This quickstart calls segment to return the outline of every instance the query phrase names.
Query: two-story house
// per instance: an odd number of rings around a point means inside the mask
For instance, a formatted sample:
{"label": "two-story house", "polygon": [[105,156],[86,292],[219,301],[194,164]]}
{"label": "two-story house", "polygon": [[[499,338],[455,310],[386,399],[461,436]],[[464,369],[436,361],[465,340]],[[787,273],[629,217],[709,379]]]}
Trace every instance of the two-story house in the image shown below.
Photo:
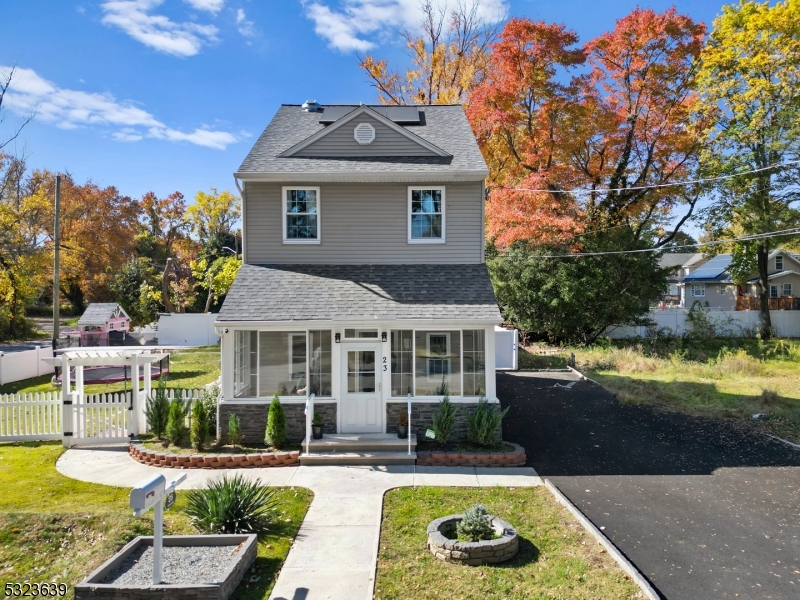
{"label": "two-story house", "polygon": [[223,429],[231,412],[240,415],[247,441],[263,439],[268,404],[276,392],[286,412],[290,440],[297,442],[305,437],[305,397],[315,393],[315,409],[324,416],[326,433],[392,433],[409,393],[413,395],[412,431],[423,435],[433,410],[445,391],[461,407],[455,435],[465,437],[467,413],[483,395],[496,405],[493,328],[502,321],[484,261],[484,179],[489,173],[461,106],[321,106],[311,101],[303,105],[282,105],[235,174],[243,200],[243,265],[219,313],[217,328],[222,334],[222,392],[219,421]]}

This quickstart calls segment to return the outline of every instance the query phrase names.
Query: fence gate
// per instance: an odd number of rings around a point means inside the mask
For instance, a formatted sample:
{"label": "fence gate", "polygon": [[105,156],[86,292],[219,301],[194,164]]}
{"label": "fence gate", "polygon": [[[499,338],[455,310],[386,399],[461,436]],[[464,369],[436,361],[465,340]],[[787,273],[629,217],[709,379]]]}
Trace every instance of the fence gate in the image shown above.
{"label": "fence gate", "polygon": [[105,444],[126,443],[130,440],[129,435],[129,427],[131,416],[132,397],[130,392],[89,395],[81,395],[72,391],[69,401],[64,403],[63,407],[64,437],[69,438],[68,445]]}

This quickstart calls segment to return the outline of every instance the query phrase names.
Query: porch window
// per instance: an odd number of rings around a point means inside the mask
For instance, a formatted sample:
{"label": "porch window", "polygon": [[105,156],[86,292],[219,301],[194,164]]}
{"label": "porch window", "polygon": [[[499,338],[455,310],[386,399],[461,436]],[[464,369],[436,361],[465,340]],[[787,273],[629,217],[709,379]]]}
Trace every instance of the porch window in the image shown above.
{"label": "porch window", "polygon": [[283,187],[283,217],[284,243],[319,243],[320,239],[319,217],[320,219],[319,203],[320,189],[316,187],[304,188],[297,188]]}
{"label": "porch window", "polygon": [[792,284],[790,283],[784,283],[783,286],[783,296],[792,296]]}
{"label": "porch window", "polygon": [[480,396],[485,394],[485,330],[463,330],[463,381],[464,389],[463,394],[466,396]]}
{"label": "porch window", "polygon": [[309,374],[311,386],[310,392],[320,396],[331,396],[331,367],[332,363],[331,358],[331,331],[327,330],[316,330],[308,332],[309,346]]}
{"label": "porch window", "polygon": [[392,396],[406,396],[410,391],[413,395],[413,331],[409,330],[393,330],[391,333],[391,392]]}
{"label": "porch window", "polygon": [[778,285],[770,285],[769,288],[769,297],[772,298],[778,298],[779,296],[778,289]]}
{"label": "porch window", "polygon": [[430,395],[442,395],[446,392],[455,396],[461,396],[461,348],[460,331],[415,331],[415,381],[416,385],[415,394],[419,396]]}
{"label": "porch window", "polygon": [[408,196],[409,209],[408,222],[408,243],[441,243],[445,241],[445,188],[417,188],[409,187]]}
{"label": "porch window", "polygon": [[256,395],[257,385],[257,334],[253,331],[235,331],[234,336],[234,397],[251,397]]}

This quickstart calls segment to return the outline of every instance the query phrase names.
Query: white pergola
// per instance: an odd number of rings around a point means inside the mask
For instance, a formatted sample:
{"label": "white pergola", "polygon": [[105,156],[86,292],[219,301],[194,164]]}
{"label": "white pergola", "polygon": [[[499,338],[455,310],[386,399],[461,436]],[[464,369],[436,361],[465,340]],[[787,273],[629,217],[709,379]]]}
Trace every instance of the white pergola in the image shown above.
{"label": "white pergola", "polygon": [[[71,403],[72,388],[72,369],[75,374],[75,395],[79,398],[84,398],[84,367],[107,366],[121,366],[130,367],[131,376],[132,410],[129,431],[136,434],[143,432],[139,431],[140,393],[146,398],[150,397],[152,389],[151,370],[150,365],[160,361],[169,356],[169,352],[157,347],[94,347],[90,348],[69,348],[58,351],[57,357],[41,359],[46,363],[62,369],[62,401],[67,404]],[[140,367],[144,367],[143,390],[139,389]]]}

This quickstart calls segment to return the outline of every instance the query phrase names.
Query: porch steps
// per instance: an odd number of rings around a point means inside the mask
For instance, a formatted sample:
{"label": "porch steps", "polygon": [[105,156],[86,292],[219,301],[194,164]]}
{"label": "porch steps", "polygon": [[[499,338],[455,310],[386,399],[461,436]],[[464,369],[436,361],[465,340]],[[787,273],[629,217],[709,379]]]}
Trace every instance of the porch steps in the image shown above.
{"label": "porch steps", "polygon": [[320,440],[310,440],[309,453],[305,453],[305,439],[302,445],[302,451],[299,458],[302,465],[376,465],[401,464],[414,464],[416,460],[416,436],[411,434],[411,455],[408,455],[408,440],[399,438],[394,434],[327,434]]}

